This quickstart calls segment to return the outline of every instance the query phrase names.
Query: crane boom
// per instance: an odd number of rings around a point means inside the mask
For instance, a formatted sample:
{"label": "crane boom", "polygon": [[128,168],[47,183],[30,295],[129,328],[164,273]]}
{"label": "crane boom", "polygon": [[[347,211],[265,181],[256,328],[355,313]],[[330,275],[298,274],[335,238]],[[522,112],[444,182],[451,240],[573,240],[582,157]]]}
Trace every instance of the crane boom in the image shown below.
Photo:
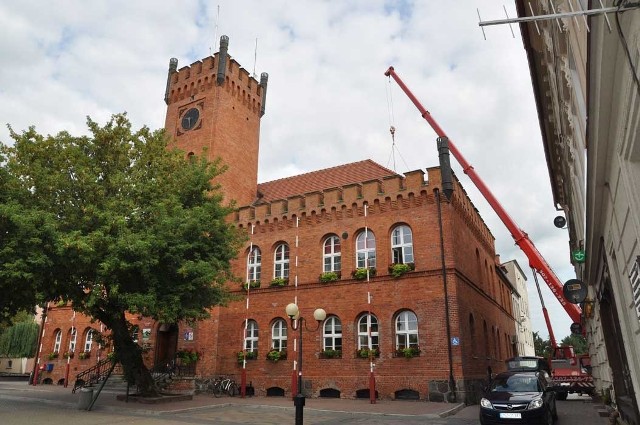
{"label": "crane boom", "polygon": [[464,171],[469,177],[508,229],[516,243],[528,258],[531,268],[538,272],[573,321],[577,323],[581,323],[581,310],[577,305],[569,303],[563,296],[563,286],[559,279],[524,231],[519,228],[515,222],[508,214],[479,176],[463,156],[452,141],[399,77],[392,66],[384,74],[392,77],[417,108],[423,117],[430,125],[439,137],[447,137],[449,141],[449,149]]}

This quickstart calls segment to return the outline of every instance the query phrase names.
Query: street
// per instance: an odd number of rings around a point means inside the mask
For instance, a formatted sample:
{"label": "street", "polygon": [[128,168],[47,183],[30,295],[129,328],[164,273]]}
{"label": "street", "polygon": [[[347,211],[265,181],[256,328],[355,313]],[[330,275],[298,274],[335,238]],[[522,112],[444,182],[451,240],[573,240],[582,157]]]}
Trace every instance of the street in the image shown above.
{"label": "street", "polygon": [[[242,400],[237,398],[200,398],[201,405],[174,403],[160,405],[114,402],[114,394],[102,394],[92,411],[77,410],[77,395],[70,396],[70,390],[54,387],[33,387],[8,383],[0,386],[0,424],[7,425],[84,425],[88,423],[97,425],[106,424],[156,425],[191,424],[285,424],[294,422],[294,410],[290,400],[279,398],[254,398]],[[408,411],[420,402],[400,402],[384,401],[379,404],[394,407],[393,413],[386,413],[382,410],[375,413],[366,412],[368,404],[358,400],[337,400],[328,408],[312,408],[308,405],[320,406],[316,400],[309,400],[304,412],[304,424],[390,424],[416,425],[421,424],[448,425],[466,425],[478,423],[478,406],[463,406],[451,416],[441,417],[437,414],[427,414],[417,415],[397,413],[397,407],[406,406]],[[598,417],[597,408],[588,396],[570,395],[568,400],[558,402],[558,425],[608,425],[608,418]],[[440,404],[442,413],[450,405]]]}

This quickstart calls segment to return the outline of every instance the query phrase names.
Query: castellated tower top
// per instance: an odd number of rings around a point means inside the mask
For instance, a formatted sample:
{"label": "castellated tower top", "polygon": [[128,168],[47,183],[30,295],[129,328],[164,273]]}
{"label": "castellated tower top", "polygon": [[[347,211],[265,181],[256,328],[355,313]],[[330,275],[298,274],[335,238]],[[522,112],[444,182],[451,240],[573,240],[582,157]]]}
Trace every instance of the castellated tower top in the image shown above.
{"label": "castellated tower top", "polygon": [[219,157],[228,169],[213,182],[220,185],[226,202],[235,201],[237,205],[248,205],[257,198],[257,180],[260,119],[264,114],[268,75],[263,73],[259,81],[228,54],[229,38],[223,34],[220,38],[220,50],[213,55],[178,69],[178,60],[174,58],[170,60],[164,99],[167,106],[165,129],[173,140],[173,144],[187,155],[206,156],[211,162]]}

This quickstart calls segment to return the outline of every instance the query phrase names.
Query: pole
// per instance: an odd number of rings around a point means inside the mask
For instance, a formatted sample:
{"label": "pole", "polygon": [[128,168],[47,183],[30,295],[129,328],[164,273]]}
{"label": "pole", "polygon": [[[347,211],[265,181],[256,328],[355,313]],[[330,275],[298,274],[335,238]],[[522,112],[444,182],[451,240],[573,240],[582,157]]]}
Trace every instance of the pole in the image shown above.
{"label": "pole", "polygon": [[450,321],[449,314],[448,291],[446,267],[445,260],[444,241],[442,221],[441,204],[439,191],[438,188],[434,189],[438,212],[438,220],[440,236],[441,260],[444,290],[445,316],[449,367],[449,402],[456,402],[456,394],[455,381],[453,373],[453,359],[452,354]]}
{"label": "pole", "polygon": [[302,340],[303,336],[302,321],[304,320],[301,316],[298,320],[299,337],[298,358],[298,377],[297,382],[298,392],[294,400],[295,412],[295,425],[303,425],[303,411],[305,403],[305,397],[303,393],[302,384],[302,370],[303,372],[302,353],[303,342]]}

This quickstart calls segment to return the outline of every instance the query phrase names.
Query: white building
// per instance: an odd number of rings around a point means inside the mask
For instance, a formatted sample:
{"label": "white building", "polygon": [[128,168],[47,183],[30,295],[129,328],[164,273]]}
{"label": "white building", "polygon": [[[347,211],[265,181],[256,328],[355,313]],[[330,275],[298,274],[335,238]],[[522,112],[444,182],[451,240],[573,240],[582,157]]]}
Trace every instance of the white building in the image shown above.
{"label": "white building", "polygon": [[[621,0],[586,1],[544,0],[530,3],[534,14],[539,16],[578,10],[613,8],[606,14],[541,20],[520,24],[531,72],[532,82],[555,204],[567,217],[571,252],[586,254],[586,262],[581,255],[566,259],[573,263],[577,278],[588,286],[588,296],[582,305],[582,324],[586,331],[594,381],[599,394],[610,393],[623,423],[640,425],[640,244],[640,3]],[[515,0],[519,18],[533,15],[528,2]]]}
{"label": "white building", "polygon": [[527,289],[527,278],[516,260],[512,260],[500,265],[506,271],[506,275],[515,290],[512,294],[513,314],[516,320],[516,334],[515,342],[518,355],[523,356],[531,356],[535,355],[535,349],[532,329],[532,325],[530,317],[529,301]]}

